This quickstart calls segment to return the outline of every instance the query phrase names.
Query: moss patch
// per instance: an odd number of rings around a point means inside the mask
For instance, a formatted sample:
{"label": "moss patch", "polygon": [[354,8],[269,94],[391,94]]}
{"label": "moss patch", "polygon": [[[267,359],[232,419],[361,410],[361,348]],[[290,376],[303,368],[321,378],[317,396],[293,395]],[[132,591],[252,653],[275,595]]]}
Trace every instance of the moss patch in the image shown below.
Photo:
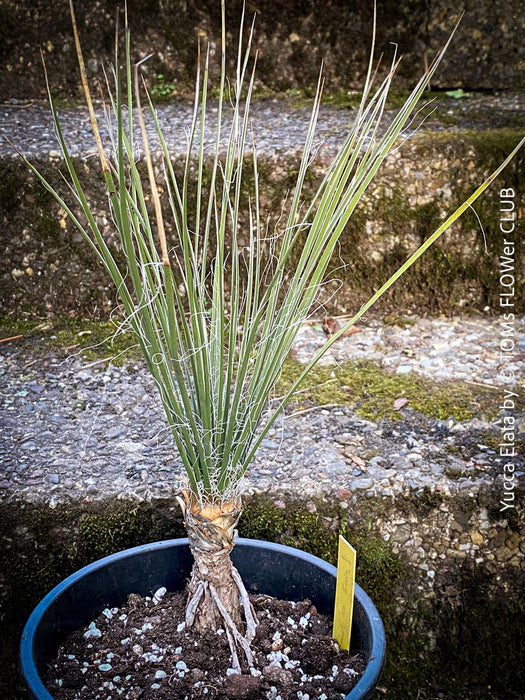
{"label": "moss patch", "polygon": [[16,548],[11,541],[2,552],[4,579],[10,586],[16,586],[31,603],[70,573],[96,559],[126,548],[154,540],[180,536],[184,533],[176,504],[159,501],[154,504],[111,501],[106,503],[61,505],[54,509],[44,506],[24,504],[19,512],[7,504],[0,506],[0,514],[5,532],[17,535]]}
{"label": "moss patch", "polygon": [[393,553],[389,545],[378,535],[363,527],[352,527],[348,525],[343,528],[343,534],[357,551],[356,579],[363,588],[371,595],[383,618],[388,618],[393,614],[392,605],[392,594],[398,585],[409,576],[409,571],[405,563]]}
{"label": "moss patch", "polygon": [[[442,420],[453,416],[457,421],[470,419],[476,416],[494,417],[498,412],[498,397],[493,393],[471,386],[464,382],[433,381],[414,373],[399,375],[381,369],[376,363],[367,361],[353,361],[335,366],[318,366],[312,370],[305,387],[292,404],[298,409],[311,405],[338,404],[351,407],[360,416],[374,420],[385,418],[398,421],[402,414],[392,406],[397,398],[407,398],[411,408],[431,417]],[[303,366],[297,361],[290,359],[285,365],[276,391],[279,396],[288,389],[299,375]]]}
{"label": "moss patch", "polygon": [[258,539],[269,539],[290,546],[296,547],[317,555],[335,565],[337,559],[338,521],[334,509],[319,503],[311,503],[312,513],[303,502],[297,501],[287,502],[284,508],[263,498],[254,497],[248,501],[244,510],[241,525],[241,532],[243,536]]}
{"label": "moss patch", "polygon": [[0,339],[17,338],[9,342],[24,342],[30,344],[32,352],[45,354],[50,348],[62,358],[79,353],[87,360],[111,359],[112,363],[118,365],[142,356],[132,334],[119,331],[118,326],[108,321],[94,321],[82,318],[62,315],[45,321],[25,320],[14,320],[10,317],[0,317]]}
{"label": "moss patch", "polygon": [[0,697],[24,700],[28,697],[22,690],[19,678],[16,654],[23,626],[32,609],[45,594],[67,576],[96,559],[126,548],[153,541],[183,536],[184,532],[178,508],[173,502],[161,501],[137,504],[122,501],[95,504],[86,502],[59,506],[52,510],[46,505],[20,504],[0,504],[0,517],[3,532],[0,556],[1,585],[0,616],[6,632],[0,654]]}
{"label": "moss patch", "polygon": [[[347,515],[322,503],[309,503],[310,513],[301,502],[286,503],[286,510],[261,496],[247,502],[241,525],[243,536],[258,537],[300,547],[334,563],[336,559],[338,533],[344,534],[357,550],[357,580],[370,595],[381,614],[387,634],[387,660],[380,684],[392,699],[456,700],[521,698],[518,690],[523,684],[521,658],[524,650],[525,607],[519,597],[519,571],[512,575],[511,594],[502,600],[494,588],[494,577],[475,565],[465,564],[457,571],[447,571],[435,587],[433,600],[416,593],[418,573],[400,557],[394,555],[389,545],[369,525],[384,506],[370,503],[371,511]],[[440,505],[442,498],[424,492],[421,497],[395,501],[403,512],[424,518]],[[395,603],[396,592],[414,590],[410,612],[397,609]],[[504,657],[511,661],[502,673],[500,667]],[[510,656],[504,656],[510,644]],[[463,513],[464,503],[457,506]]]}
{"label": "moss patch", "polygon": [[[458,421],[481,417],[491,420],[499,414],[498,393],[458,381],[434,381],[415,373],[395,374],[382,368],[374,361],[350,361],[339,365],[318,366],[314,368],[290,404],[291,411],[312,407],[335,404],[349,407],[361,417],[376,421],[384,419],[399,421],[406,410],[413,410],[439,420],[445,420],[451,417]],[[28,343],[32,354],[46,355],[51,350],[61,358],[78,353],[87,361],[107,360],[118,366],[130,361],[141,361],[141,353],[132,333],[116,333],[117,327],[112,323],[63,316],[42,322],[25,320],[13,322],[11,318],[0,318],[0,339],[14,338],[9,343]],[[303,365],[291,357],[285,362],[275,393],[280,396],[287,391],[303,369]],[[482,441],[485,445],[497,447],[499,443],[498,435],[485,434]],[[394,403],[397,398],[405,398],[409,400],[403,411],[395,410]]]}

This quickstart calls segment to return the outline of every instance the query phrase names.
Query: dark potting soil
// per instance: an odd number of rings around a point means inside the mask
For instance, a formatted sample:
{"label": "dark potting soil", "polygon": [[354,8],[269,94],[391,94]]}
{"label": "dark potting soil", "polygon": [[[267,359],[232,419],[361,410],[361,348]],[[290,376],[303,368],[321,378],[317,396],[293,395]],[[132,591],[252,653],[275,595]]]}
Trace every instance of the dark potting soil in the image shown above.
{"label": "dark potting soil", "polygon": [[183,593],[167,593],[161,588],[153,597],[129,596],[125,606],[106,610],[86,627],[71,634],[60,649],[57,659],[50,664],[46,681],[47,688],[56,700],[88,699],[109,700],[191,700],[201,698],[213,700],[292,700],[339,700],[349,693],[364,672],[365,664],[361,655],[339,650],[337,643],[331,638],[332,620],[319,613],[309,601],[296,603],[278,600],[266,595],[250,595],[259,621],[256,637],[252,644],[254,663],[252,668],[244,667],[241,675],[233,672],[229,645],[224,630],[202,634],[184,625],[185,597]]}

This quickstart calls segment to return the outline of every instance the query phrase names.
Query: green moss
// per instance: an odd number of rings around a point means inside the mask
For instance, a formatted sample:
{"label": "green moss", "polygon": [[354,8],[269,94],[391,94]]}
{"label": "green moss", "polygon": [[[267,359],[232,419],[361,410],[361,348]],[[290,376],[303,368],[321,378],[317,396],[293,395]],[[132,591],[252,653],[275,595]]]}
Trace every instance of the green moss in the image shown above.
{"label": "green moss", "polygon": [[396,326],[400,328],[405,328],[413,326],[416,324],[416,320],[412,318],[405,317],[400,315],[396,312],[393,312],[383,317],[383,323],[387,326]]}
{"label": "green moss", "polygon": [[50,239],[51,242],[56,237],[60,230],[60,226],[58,221],[52,214],[42,213],[35,223],[35,228],[41,240]]}
{"label": "green moss", "polygon": [[[55,203],[55,199],[51,192],[37,179],[31,181],[29,192],[33,195],[35,204],[37,207],[42,209],[51,203]],[[48,179],[52,182],[54,187],[60,181],[60,177],[67,177],[62,165],[62,169],[54,170],[50,172]]]}
{"label": "green moss", "polygon": [[24,341],[30,342],[33,353],[46,353],[50,347],[61,356],[65,357],[75,353],[81,353],[86,360],[110,359],[116,366],[141,357],[140,351],[132,333],[119,331],[116,325],[107,321],[93,321],[78,317],[61,316],[41,321],[22,319],[14,320],[10,317],[0,317],[0,338],[4,338],[22,335]]}
{"label": "green moss", "polygon": [[95,558],[100,558],[110,553],[131,547],[143,542],[184,535],[178,510],[174,512],[171,518],[161,511],[157,513],[149,507],[144,505],[133,506],[128,503],[124,506],[111,504],[102,510],[91,512],[87,512],[79,518],[78,529],[79,544],[78,551],[84,556],[89,556]]}
{"label": "green moss", "polygon": [[[420,601],[414,616],[398,615],[393,619],[386,619],[388,653],[380,685],[388,687],[388,696],[394,699],[465,700],[480,698],[484,700],[521,699],[520,689],[524,687],[524,670],[520,660],[524,654],[525,607],[519,596],[520,572],[509,572],[507,584],[512,592],[508,596],[494,595],[492,575],[468,560],[459,570],[444,576],[436,588],[433,603]],[[424,634],[425,629],[433,631],[431,636]]]}
{"label": "green moss", "polygon": [[[267,100],[277,100],[292,108],[312,108],[315,97],[315,85],[310,86],[294,87],[284,91],[267,86],[259,86],[251,98],[251,102],[255,103]],[[362,98],[362,92],[358,90],[348,90],[326,89],[322,96],[322,105],[330,107],[336,110],[353,110],[359,108]],[[392,88],[387,96],[386,110],[396,110],[404,106],[411,91],[407,90]],[[460,119],[448,113],[448,108],[439,110],[436,115],[440,122],[447,125],[457,125]],[[418,104],[422,106],[431,101],[438,102],[446,97],[444,93],[440,92],[426,91],[422,96]],[[163,101],[169,102],[191,101],[178,91],[163,96]],[[209,89],[209,98],[217,100],[220,96],[219,86],[213,84]],[[159,88],[159,77],[155,74],[150,80],[150,89]],[[228,101],[230,97],[230,90],[226,87],[223,97]],[[71,104],[76,104],[73,100]]]}
{"label": "green moss", "polygon": [[[408,149],[408,160],[416,169],[418,163],[438,163],[445,157],[452,195],[446,202],[435,201],[410,206],[412,193],[410,176],[403,176],[399,181],[391,172],[384,175],[380,172],[376,181],[353,216],[342,236],[338,253],[331,262],[328,274],[344,283],[335,297],[339,313],[358,308],[406,259],[417,243],[434,230],[441,221],[443,209],[451,210],[473,191],[475,179],[494,168],[518,141],[518,131],[501,129],[479,133],[471,131],[419,133],[400,153]],[[483,250],[483,234],[479,233],[479,245],[467,255],[454,234],[452,238],[446,236],[430,249],[404,277],[402,284],[394,285],[376,308],[390,311],[416,307],[423,313],[444,312],[451,315],[459,305],[462,312],[471,308],[479,309],[498,302],[499,279],[495,273],[503,235],[498,226],[499,210],[497,185],[475,204],[483,224],[489,255]],[[23,292],[15,310],[37,308],[45,314],[41,288],[48,303],[56,303],[56,311],[75,305],[82,314],[106,313],[107,305],[99,303],[100,290],[106,283],[85,245],[72,242],[70,223],[66,233],[57,227],[57,205],[51,203],[49,193],[27,177],[21,182],[19,172],[6,166],[2,171],[0,198],[7,210],[15,206],[20,190],[29,191],[34,201],[26,201],[25,217],[33,223],[34,241],[27,241],[17,259],[23,259],[25,252],[36,254],[39,261],[47,258],[38,253],[56,238],[59,260],[67,253],[77,262],[85,262],[75,274],[81,284],[68,289],[63,297],[58,294],[60,273],[47,270],[44,276],[36,265],[34,278],[22,278],[14,287],[15,293]],[[261,156],[259,165],[262,218],[270,216],[270,228],[282,210],[284,193],[293,188],[298,166],[297,162],[264,160]],[[523,187],[523,155],[519,154],[498,181],[521,191]],[[253,178],[250,167],[246,167],[242,191],[241,219],[246,220],[249,198],[253,196]],[[309,173],[304,192],[306,201],[314,195],[320,173],[314,170]],[[470,235],[480,228],[473,214],[467,213],[459,226]],[[43,171],[62,192],[64,187],[60,177],[50,165],[46,164]],[[207,189],[211,175],[208,162],[203,173],[203,188]],[[189,189],[189,211],[193,210],[196,199],[194,188]],[[294,268],[302,241],[298,240],[299,248],[290,260],[290,269]],[[378,256],[372,260],[373,240],[377,240]],[[367,224],[373,220],[372,242],[367,232]],[[518,304],[525,304],[525,295],[517,293]],[[179,174],[184,164],[177,160],[174,167]],[[80,177],[93,178],[79,168]],[[518,239],[516,260],[521,256]],[[435,172],[439,182],[442,174]],[[70,284],[66,275],[64,285]]]}
{"label": "green moss", "polygon": [[[312,106],[316,91],[310,86],[290,88],[284,92],[276,90],[267,89],[263,91],[257,91],[253,97],[253,101],[264,99],[276,99],[284,101],[296,108],[307,108]],[[359,108],[362,98],[362,92],[358,90],[346,90],[328,89],[323,92],[321,104],[337,109],[351,110]],[[394,110],[403,106],[411,92],[407,90],[392,88],[387,96],[386,110]],[[429,99],[438,99],[442,95],[426,91],[421,98],[421,104],[427,103]]]}
{"label": "green moss", "polygon": [[[481,291],[482,303],[498,308],[500,287],[497,273],[499,256],[502,252],[505,235],[500,228],[499,188],[513,188],[516,193],[522,191],[524,184],[525,156],[521,150],[498,179],[496,183],[487,194],[476,201],[475,212],[468,210],[462,218],[462,229],[468,231],[480,231],[479,235],[486,246],[486,253],[473,256],[467,260],[452,260],[450,268],[451,280],[473,278]],[[487,175],[497,167],[517,144],[523,134],[516,129],[495,129],[479,132],[472,130],[465,130],[453,134],[435,133],[430,136],[422,136],[416,139],[418,153],[423,160],[438,150],[453,159],[460,157],[467,165],[470,160],[475,165],[475,172]],[[453,204],[458,203],[471,194],[472,186],[462,185],[455,190]],[[520,260],[524,251],[519,236],[515,238],[516,246],[516,260]],[[516,299],[522,298],[521,288],[525,283],[517,281]],[[483,223],[483,235],[480,229],[479,220]]]}
{"label": "green moss", "polygon": [[443,493],[439,492],[433,491],[426,485],[422,490],[403,497],[396,500],[396,504],[399,508],[401,512],[408,514],[415,514],[421,520],[425,518],[440,506],[444,499]]}
{"label": "green moss", "polygon": [[388,694],[393,698],[428,698],[437,699],[435,695],[421,695],[422,689],[426,687],[428,682],[428,640],[418,633],[405,629],[403,625],[399,625],[394,634],[388,637],[388,652],[380,683],[388,688]]}
{"label": "green moss", "polygon": [[0,563],[2,574],[2,589],[0,618],[5,631],[0,656],[2,671],[0,675],[0,696],[8,698],[26,698],[25,692],[19,695],[15,692],[19,686],[16,653],[23,627],[32,609],[51,589],[67,576],[96,559],[115,552],[123,548],[184,535],[178,506],[170,501],[138,505],[123,501],[104,503],[76,503],[51,509],[46,505],[12,504],[6,503],[0,504],[0,518],[3,535]]}
{"label": "green moss", "polygon": [[[444,157],[449,164],[447,169],[452,195],[444,204],[437,200],[410,206],[410,195],[403,184],[394,185],[390,178],[385,181],[378,177],[373,202],[363,199],[364,209],[355,212],[341,239],[340,255],[331,264],[331,271],[346,284],[338,294],[338,307],[345,309],[357,308],[402,264],[414,249],[414,236],[421,242],[442,223],[443,209],[451,212],[473,192],[476,183],[468,172],[479,173],[478,182],[496,168],[517,143],[521,134],[515,129],[484,130],[480,132],[470,131],[418,133],[408,147],[413,152],[409,159],[413,165],[438,162]],[[380,301],[379,306],[391,310],[415,305],[425,311],[451,313],[458,304],[465,313],[465,301],[475,309],[497,305],[500,288],[497,271],[498,257],[501,252],[503,235],[499,228],[498,187],[513,187],[516,192],[523,190],[524,155],[520,152],[487,194],[476,202],[475,208],[483,227],[484,236],[475,214],[469,209],[457,225],[465,233],[479,232],[476,248],[467,257],[456,242],[451,246],[446,235],[431,247],[403,278],[403,284],[394,285],[387,296]],[[365,235],[367,220],[374,220],[377,229],[373,236],[385,239],[385,251],[376,261],[370,262],[370,244]],[[521,258],[521,244],[517,238],[516,260]],[[483,249],[486,240],[488,255]],[[341,260],[347,265],[341,270]]]}
{"label": "green moss", "polygon": [[467,476],[467,473],[462,470],[457,468],[447,467],[445,469],[445,473],[450,479],[454,480],[458,480],[463,477]]}
{"label": "green moss", "polygon": [[338,534],[333,524],[333,520],[338,518],[336,512],[319,502],[314,503],[315,509],[313,513],[308,510],[303,502],[297,501],[287,502],[286,507],[282,508],[264,498],[252,498],[246,503],[241,523],[241,531],[243,536],[259,539],[265,539],[296,547],[315,554],[332,563],[336,563]]}
{"label": "green moss", "polygon": [[308,509],[304,502],[287,500],[285,507],[280,507],[265,497],[256,497],[250,499],[246,504],[241,523],[241,531],[243,536],[274,541],[308,551],[335,565],[337,561],[339,534],[343,535],[357,550],[357,566],[356,579],[372,598],[383,614],[387,614],[392,602],[393,589],[407,576],[407,569],[399,557],[393,554],[390,545],[363,523],[368,522],[368,517],[364,515],[358,524],[351,522],[345,512],[319,501],[311,502]]}
{"label": "green moss", "polygon": [[[489,700],[491,696],[482,694],[490,684],[497,691],[494,681],[496,677],[500,693],[507,689],[509,698],[520,697],[513,692],[521,682],[522,670],[518,660],[523,651],[522,622],[525,607],[515,595],[503,603],[486,589],[491,577],[478,572],[473,578],[463,569],[458,583],[451,572],[451,581],[437,587],[435,605],[420,599],[409,615],[395,608],[396,592],[415,585],[416,572],[391,551],[389,544],[364,524],[373,516],[362,514],[359,523],[346,520],[342,514],[316,502],[316,512],[310,513],[301,502],[288,503],[282,509],[262,496],[247,502],[241,525],[243,536],[257,537],[301,547],[334,563],[336,559],[338,533],[342,533],[357,550],[357,580],[369,594],[380,611],[387,633],[387,660],[380,685],[388,687],[388,695],[395,700],[408,698],[433,700],[439,696],[447,700],[468,700],[475,696]],[[502,675],[498,671],[499,659],[490,659],[487,670],[484,659],[493,647],[504,655],[504,649],[510,642],[512,662]],[[439,505],[441,498],[428,493],[422,496],[418,505],[411,501],[410,508],[418,510],[420,516]],[[325,518],[330,517],[341,522],[338,531],[326,527]],[[450,596],[450,584],[459,591],[461,601],[459,607]],[[486,604],[488,611],[489,626],[482,612]],[[465,657],[470,661],[468,668],[463,669]],[[434,630],[431,636],[424,634],[425,629]],[[520,591],[517,583],[512,590]],[[494,700],[503,695],[494,694]],[[466,643],[469,649],[464,653]]]}
{"label": "green moss", "polygon": [[23,599],[28,607],[32,605],[52,587],[69,574],[96,559],[126,548],[154,540],[160,540],[184,535],[178,507],[171,502],[159,502],[154,505],[142,503],[137,505],[125,501],[69,506],[60,504],[55,510],[45,506],[25,506],[23,512],[16,512],[6,504],[0,510],[6,533],[18,532],[16,549],[2,552],[2,569],[5,584],[19,595],[23,590]]}
{"label": "green moss", "polygon": [[[475,416],[492,418],[499,413],[498,397],[494,392],[486,391],[463,382],[436,382],[414,373],[399,375],[385,370],[372,361],[353,361],[335,366],[319,366],[314,369],[291,405],[294,410],[317,405],[338,404],[350,407],[360,416],[373,420],[388,419],[399,420],[403,413],[394,409],[394,401],[400,397],[408,398],[408,407],[438,420],[453,417],[457,420],[467,420]],[[46,352],[51,345],[55,352],[66,356],[80,352],[86,360],[111,359],[115,365],[140,358],[140,352],[132,333],[116,333],[116,326],[109,322],[93,321],[76,317],[61,316],[41,322],[26,320],[13,321],[10,317],[0,318],[0,339],[20,335],[31,344],[32,352]],[[297,361],[290,358],[285,363],[276,391],[277,395],[284,393],[298,376],[303,366]],[[497,436],[483,435],[483,442],[488,445],[497,440]]]}
{"label": "green moss", "polygon": [[366,592],[371,596],[383,617],[388,618],[393,614],[392,607],[393,592],[398,584],[408,576],[408,569],[401,559],[393,553],[388,543],[384,541],[382,537],[362,527],[352,529],[348,528],[344,535],[357,551],[356,572],[356,579]]}
{"label": "green moss", "polygon": [[132,332],[120,332],[114,324],[107,322],[94,322],[76,319],[62,319],[55,329],[56,339],[61,347],[67,347],[68,343],[78,344],[83,356],[87,359],[97,359],[101,357],[111,357],[113,363],[119,364],[141,356]]}
{"label": "green moss", "polygon": [[[406,397],[411,408],[431,417],[442,420],[453,416],[456,420],[467,420],[475,416],[494,417],[498,411],[498,399],[493,393],[476,388],[464,382],[435,382],[414,373],[400,375],[391,373],[368,361],[352,361],[336,366],[319,366],[314,368],[301,392],[292,404],[296,409],[311,405],[338,404],[351,407],[360,416],[374,420],[385,418],[399,420],[402,414],[394,409],[394,402],[397,398]],[[278,395],[284,393],[299,375],[302,365],[290,358],[285,364],[277,390]]]}

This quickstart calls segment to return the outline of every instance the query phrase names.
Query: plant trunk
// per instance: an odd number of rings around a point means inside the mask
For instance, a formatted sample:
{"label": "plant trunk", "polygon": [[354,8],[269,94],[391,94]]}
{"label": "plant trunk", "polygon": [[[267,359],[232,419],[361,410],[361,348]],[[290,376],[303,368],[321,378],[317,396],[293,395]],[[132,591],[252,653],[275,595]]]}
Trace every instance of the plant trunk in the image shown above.
{"label": "plant trunk", "polygon": [[[188,588],[188,605],[199,589],[201,583],[205,582],[212,585],[224,607],[239,631],[243,632],[242,610],[239,592],[232,575],[233,566],[230,559],[229,551],[207,552],[192,548],[194,563],[190,582]],[[223,618],[212,595],[210,585],[207,585],[203,590],[193,623],[196,629],[203,630],[209,629],[216,630],[224,626]]]}
{"label": "plant trunk", "polygon": [[213,503],[202,505],[194,501],[189,494],[184,493],[184,500],[178,499],[184,515],[184,521],[194,562],[188,589],[188,595],[186,611],[186,626],[194,626],[199,630],[210,630],[225,629],[232,653],[232,666],[241,671],[236,649],[241,648],[249,665],[252,663],[250,644],[255,635],[255,630],[257,623],[255,614],[240,576],[230,559],[230,553],[233,548],[237,533],[235,528],[242,512],[240,502],[234,501],[219,505]]}
{"label": "plant trunk", "polygon": [[223,625],[223,621],[211,592],[214,589],[232,620],[239,629],[242,625],[242,611],[239,591],[233,577],[233,565],[230,558],[230,553],[234,545],[235,530],[241,511],[231,503],[231,510],[226,505],[221,508],[210,506],[197,511],[195,506],[186,509],[185,524],[194,561],[188,592],[188,605],[200,587],[204,588],[201,599],[195,612],[194,623],[197,629],[209,629],[216,630]]}

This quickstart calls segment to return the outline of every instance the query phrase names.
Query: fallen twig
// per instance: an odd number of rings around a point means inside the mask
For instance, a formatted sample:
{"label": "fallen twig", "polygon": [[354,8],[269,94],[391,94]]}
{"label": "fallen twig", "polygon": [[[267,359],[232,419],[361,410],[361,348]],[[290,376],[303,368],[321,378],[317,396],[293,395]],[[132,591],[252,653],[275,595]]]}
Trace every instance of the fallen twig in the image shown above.
{"label": "fallen twig", "polygon": [[0,339],[0,343],[7,342],[13,340],[18,339],[23,337],[23,334],[19,334],[19,335],[12,336],[7,338]]}

